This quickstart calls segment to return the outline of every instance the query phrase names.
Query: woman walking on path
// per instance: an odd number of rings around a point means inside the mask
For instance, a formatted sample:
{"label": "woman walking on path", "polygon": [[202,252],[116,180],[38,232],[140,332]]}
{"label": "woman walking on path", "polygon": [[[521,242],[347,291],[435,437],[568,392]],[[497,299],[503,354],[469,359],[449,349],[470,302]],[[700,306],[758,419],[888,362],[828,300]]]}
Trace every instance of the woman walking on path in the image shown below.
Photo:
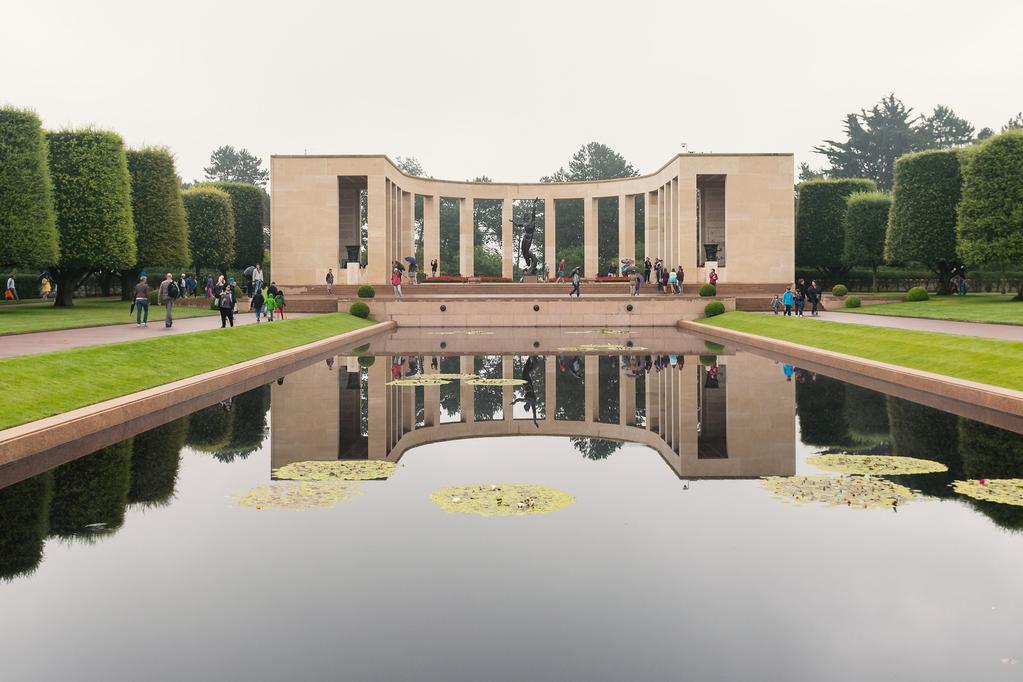
{"label": "woman walking on path", "polygon": [[261,265],[257,263],[254,267],[252,276],[253,282],[253,291],[256,292],[260,291],[262,289],[263,281],[263,273],[261,267]]}
{"label": "woman walking on path", "polygon": [[556,283],[560,283],[564,281],[565,273],[565,262],[563,258],[559,260],[558,266]]}
{"label": "woman walking on path", "polygon": [[400,271],[395,267],[392,272],[391,281],[392,286],[394,294],[396,298],[402,298],[401,285],[402,280]]}
{"label": "woman walking on path", "polygon": [[146,327],[148,322],[150,288],[147,282],[147,278],[144,274],[138,283],[135,287],[134,298],[135,296],[135,307],[137,327]]}
{"label": "woman walking on path", "polygon": [[807,291],[812,305],[811,316],[819,316],[818,307],[821,302],[822,291],[816,280],[812,280],[810,288]]}
{"label": "woman walking on path", "polygon": [[231,288],[225,288],[220,294],[219,303],[219,310],[222,324],[222,328],[226,328],[228,321],[233,329],[234,324],[233,317],[234,303],[234,296]]}
{"label": "woman walking on path", "polygon": [[212,274],[207,274],[205,281],[206,298],[209,299],[213,297],[213,292],[214,282]]}
{"label": "woman walking on path", "polygon": [[580,271],[580,267],[575,267],[571,274],[572,288],[570,294],[570,298],[573,294],[578,298],[581,294],[580,289],[581,280]]}
{"label": "woman walking on path", "polygon": [[253,296],[250,302],[250,310],[254,310],[257,322],[259,324],[265,300],[261,289],[257,288],[254,292]]}

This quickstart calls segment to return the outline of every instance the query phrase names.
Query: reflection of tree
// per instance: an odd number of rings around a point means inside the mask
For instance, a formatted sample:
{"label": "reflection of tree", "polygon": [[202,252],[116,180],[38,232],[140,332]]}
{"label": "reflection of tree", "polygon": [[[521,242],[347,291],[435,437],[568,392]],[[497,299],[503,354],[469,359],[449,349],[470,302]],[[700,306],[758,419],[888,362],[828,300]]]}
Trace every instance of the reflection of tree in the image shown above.
{"label": "reflection of tree", "polygon": [[[963,418],[959,420],[958,435],[959,448],[962,454],[963,477],[970,479],[991,478],[1023,478],[1023,435],[1011,432]],[[970,499],[970,503],[1000,526],[1016,530],[1023,530],[1023,507]]]}
{"label": "reflection of tree", "polygon": [[813,379],[813,375],[806,373],[805,380],[797,381],[795,394],[797,411],[800,424],[801,439],[804,444],[814,446],[847,445],[851,443],[849,427],[845,417],[845,383],[819,374]]}
{"label": "reflection of tree", "polygon": [[128,496],[128,502],[142,506],[160,506],[168,504],[174,494],[180,459],[180,451],[184,445],[188,427],[188,417],[183,417],[138,435],[134,438],[132,460],[131,484]]}
{"label": "reflection of tree", "polygon": [[[503,413],[503,388],[499,386],[474,386],[474,412],[476,421],[493,420]],[[475,372],[482,378],[492,378],[496,379],[502,377],[502,356],[476,356],[475,361]]]}
{"label": "reflection of tree", "polygon": [[961,475],[962,464],[957,445],[957,416],[916,403],[891,396],[887,396],[887,415],[890,426],[891,455],[908,456],[938,461],[946,465],[949,470],[945,473],[891,477],[895,481],[934,497],[947,498],[955,495],[948,484]]}
{"label": "reflection of tree", "polygon": [[234,410],[228,411],[220,404],[215,404],[192,413],[189,417],[189,422],[187,440],[187,445],[197,450],[212,453],[227,447],[231,437]]}
{"label": "reflection of tree", "polygon": [[867,440],[885,439],[889,432],[886,395],[878,392],[847,383],[845,393],[845,417],[851,431],[857,437]]}
{"label": "reflection of tree", "polygon": [[585,400],[583,358],[579,356],[562,356],[557,358],[558,366],[556,376],[556,393],[555,420],[583,421],[585,417]]}
{"label": "reflection of tree", "polygon": [[50,534],[62,538],[90,537],[88,525],[103,524],[95,527],[95,532],[110,532],[122,526],[131,482],[132,439],[129,439],[63,465],[53,471],[54,491],[50,511]]}
{"label": "reflection of tree", "polygon": [[49,525],[49,508],[51,503],[53,480],[51,473],[47,472],[0,490],[0,579],[9,579],[21,574],[30,573],[37,567],[43,556],[43,548]]}
{"label": "reflection of tree", "polygon": [[597,356],[589,358],[590,362],[598,361],[598,372],[599,376],[598,391],[597,421],[604,423],[620,423],[620,398],[619,387],[620,377],[618,356]]}
{"label": "reflection of tree", "polygon": [[[461,414],[460,405],[460,381],[452,381],[440,386],[439,395],[440,404],[447,416],[452,417],[457,414]],[[454,374],[461,372],[460,365],[460,359],[457,357],[440,357],[438,365],[438,372]]]}
{"label": "reflection of tree", "polygon": [[571,437],[570,440],[576,450],[583,454],[584,457],[591,460],[602,460],[607,458],[613,453],[621,448],[623,443],[611,440],[597,438]]}
{"label": "reflection of tree", "polygon": [[228,463],[238,459],[244,459],[260,448],[266,437],[268,430],[266,416],[270,407],[270,387],[265,385],[233,397],[230,439],[226,446],[217,450],[213,455],[217,460]]}

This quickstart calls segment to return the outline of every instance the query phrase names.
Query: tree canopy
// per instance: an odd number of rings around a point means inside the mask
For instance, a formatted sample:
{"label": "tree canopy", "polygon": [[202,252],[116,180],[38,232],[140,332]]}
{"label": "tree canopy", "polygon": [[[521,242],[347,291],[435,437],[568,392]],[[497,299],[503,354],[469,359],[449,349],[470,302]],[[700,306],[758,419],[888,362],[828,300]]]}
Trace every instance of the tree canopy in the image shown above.
{"label": "tree canopy", "polygon": [[574,154],[568,165],[567,169],[563,166],[549,176],[541,177],[540,182],[556,182],[587,181],[634,177],[639,175],[638,171],[620,154],[608,146],[598,142],[590,142],[580,147]]}
{"label": "tree canopy", "polygon": [[876,191],[876,186],[873,181],[865,179],[820,179],[805,182],[799,185],[796,215],[796,264],[803,267],[813,267],[828,275],[834,275],[845,270],[842,255],[845,240],[844,229],[848,198],[852,193]]}
{"label": "tree canopy", "polygon": [[137,264],[143,266],[179,267],[189,263],[188,228],[183,201],[177,178],[173,156],[168,149],[151,147],[127,151],[127,163],[131,178],[132,200],[132,212],[137,244]]}
{"label": "tree canopy", "polygon": [[206,179],[225,182],[237,182],[254,184],[264,188],[269,180],[269,171],[262,167],[262,160],[253,155],[243,148],[236,151],[234,147],[225,145],[217,148],[210,156],[210,165],[204,168]]}
{"label": "tree canopy", "polygon": [[194,263],[197,269],[201,267],[214,267],[225,272],[233,261],[234,253],[234,235],[235,231],[233,206],[230,196],[222,190],[207,186],[193,188],[182,192],[188,220],[190,249]]}
{"label": "tree canopy", "polygon": [[33,267],[50,265],[58,260],[59,247],[46,140],[39,118],[34,112],[7,107],[0,107],[0,214],[0,266]]}
{"label": "tree canopy", "polygon": [[231,198],[235,221],[234,240],[234,265],[244,268],[263,261],[264,254],[263,231],[264,217],[263,190],[254,184],[231,182],[217,182],[206,185],[225,191]]}
{"label": "tree canopy", "polygon": [[876,292],[876,270],[884,261],[884,246],[891,202],[891,195],[878,192],[859,192],[849,196],[847,200],[847,208],[844,221],[844,246],[842,256],[843,263],[848,267],[859,266],[870,267],[874,273],[873,288]]}

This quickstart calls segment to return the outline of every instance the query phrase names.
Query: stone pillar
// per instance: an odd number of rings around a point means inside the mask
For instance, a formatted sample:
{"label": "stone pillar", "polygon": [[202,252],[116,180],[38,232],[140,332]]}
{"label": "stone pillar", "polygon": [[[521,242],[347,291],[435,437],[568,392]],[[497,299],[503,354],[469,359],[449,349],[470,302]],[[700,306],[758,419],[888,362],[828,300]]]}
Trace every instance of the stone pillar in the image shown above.
{"label": "stone pillar", "polygon": [[584,419],[586,423],[592,423],[596,417],[596,411],[599,393],[599,356],[595,355],[586,355],[584,358]]}
{"label": "stone pillar", "polygon": [[391,388],[385,385],[389,380],[389,362],[378,361],[368,368],[368,454],[371,459],[384,459],[390,451],[388,440],[389,421],[387,411],[388,404],[387,393]]}
{"label": "stone pillar", "polygon": [[[474,404],[474,386],[467,384],[465,380],[459,379],[460,395],[460,401],[459,405],[460,421],[464,423],[470,423],[475,421]],[[474,362],[474,356],[460,356],[460,372],[463,374],[471,374],[475,373]]]}
{"label": "stone pillar", "polygon": [[368,260],[364,275],[367,282],[379,285],[386,284],[389,280],[388,237],[389,222],[387,212],[389,205],[387,198],[389,189],[388,182],[384,176],[368,176],[367,209],[368,235]]}
{"label": "stone pillar", "polygon": [[401,191],[401,208],[402,218],[400,226],[401,230],[401,252],[398,258],[403,261],[405,256],[415,256],[416,251],[415,246],[414,211],[415,205],[415,197],[414,193]]}
{"label": "stone pillar", "polygon": [[673,201],[672,182],[665,183],[664,190],[662,212],[664,229],[662,231],[664,236],[665,246],[665,265],[673,270],[677,265],[675,255],[675,233],[672,207]]}
{"label": "stone pillar", "polygon": [[513,215],[513,200],[509,197],[505,197],[502,201],[502,213],[501,217],[502,221],[501,231],[502,237],[502,277],[513,278],[514,255],[516,252],[516,245],[514,244],[513,225],[512,221]]}
{"label": "stone pillar", "polygon": [[619,259],[635,259],[636,255],[635,250],[635,195],[619,195],[618,208],[618,225]]}
{"label": "stone pillar", "polygon": [[[586,196],[583,200],[584,204],[584,265],[583,270],[586,278],[595,278],[600,274],[597,260],[598,256],[597,223],[597,202],[596,198]],[[573,266],[578,264],[570,264],[569,269]]]}
{"label": "stone pillar", "polygon": [[680,263],[684,268],[687,279],[695,285],[697,281],[698,250],[696,220],[696,187],[695,176],[680,176],[678,180],[679,191],[678,196],[680,255]]}
{"label": "stone pillar", "polygon": [[620,420],[621,425],[635,426],[636,420],[636,392],[637,388],[635,378],[627,375],[624,370],[624,367],[620,365],[620,373],[619,380],[620,394],[619,398]]}
{"label": "stone pillar", "polygon": [[665,187],[661,186],[658,190],[658,198],[657,202],[658,210],[658,255],[662,260],[666,268],[670,259],[667,250],[667,239],[666,234],[669,228],[665,219]]}
{"label": "stone pillar", "polygon": [[440,228],[439,224],[440,214],[440,196],[433,195],[424,197],[424,262],[421,269],[426,273],[430,274],[430,262],[435,259],[440,263]]}
{"label": "stone pillar", "polygon": [[652,265],[656,256],[658,256],[659,227],[658,216],[659,212],[658,203],[658,190],[646,192],[645,209],[644,242],[646,254],[650,256]]}
{"label": "stone pillar", "polygon": [[551,277],[556,278],[557,274],[556,233],[556,204],[553,198],[548,197],[544,199],[544,254],[545,262],[549,267]]}
{"label": "stone pillar", "polygon": [[[504,421],[509,421],[514,418],[513,411],[512,402],[514,398],[514,386],[509,385],[502,387],[502,391],[503,407],[502,412]],[[512,356],[502,356],[502,379],[514,379],[514,368]]]}
{"label": "stone pillar", "polygon": [[661,372],[651,371],[645,375],[645,399],[646,425],[647,429],[655,433],[659,433],[659,427],[660,423],[659,418],[660,413],[659,386]]}
{"label": "stone pillar", "polygon": [[682,263],[683,253],[679,220],[679,183],[677,177],[670,182],[671,194],[670,212],[671,210],[673,268],[677,268]]}
{"label": "stone pillar", "polygon": [[545,382],[544,386],[545,392],[545,421],[549,421],[553,422],[555,418],[556,404],[557,357],[554,355],[549,355],[544,357]]}
{"label": "stone pillar", "polygon": [[475,231],[473,211],[474,201],[471,197],[459,199],[460,210],[459,217],[459,256],[460,274],[469,277],[473,275],[474,269],[474,235]]}

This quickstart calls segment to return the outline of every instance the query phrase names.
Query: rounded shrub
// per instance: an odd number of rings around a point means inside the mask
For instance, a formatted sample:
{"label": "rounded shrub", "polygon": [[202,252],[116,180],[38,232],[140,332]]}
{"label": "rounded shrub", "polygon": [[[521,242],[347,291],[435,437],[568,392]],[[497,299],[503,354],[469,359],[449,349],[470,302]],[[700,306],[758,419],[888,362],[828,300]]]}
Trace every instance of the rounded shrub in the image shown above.
{"label": "rounded shrub", "polygon": [[703,310],[706,317],[711,317],[723,314],[726,312],[724,304],[720,301],[715,300],[708,303]]}
{"label": "rounded shrub", "polygon": [[837,297],[845,297],[848,293],[848,288],[843,284],[836,284],[832,290],[832,294]]}
{"label": "rounded shrub", "polygon": [[716,295],[716,286],[709,283],[705,283],[700,286],[698,292],[701,297],[711,297]]}
{"label": "rounded shrub", "polygon": [[845,308],[857,308],[861,306],[861,300],[859,296],[853,295],[848,297],[845,301]]}
{"label": "rounded shrub", "polygon": [[706,349],[716,354],[722,353],[725,351],[725,347],[718,343],[706,340],[705,340],[704,344]]}
{"label": "rounded shrub", "polygon": [[371,367],[374,363],[376,359],[372,356],[360,356],[357,361],[360,367],[364,367],[366,368]]}
{"label": "rounded shrub", "polygon": [[717,359],[716,355],[700,355],[699,358],[700,363],[705,366],[712,366],[717,364]]}
{"label": "rounded shrub", "polygon": [[927,290],[923,287],[918,286],[910,289],[908,291],[905,298],[906,301],[923,301],[928,300],[929,296]]}
{"label": "rounded shrub", "polygon": [[369,317],[370,310],[368,305],[361,301],[356,301],[350,306],[349,313],[357,317],[364,318],[364,319]]}
{"label": "rounded shrub", "polygon": [[375,289],[370,285],[366,284],[360,286],[357,291],[357,296],[360,298],[375,298]]}

